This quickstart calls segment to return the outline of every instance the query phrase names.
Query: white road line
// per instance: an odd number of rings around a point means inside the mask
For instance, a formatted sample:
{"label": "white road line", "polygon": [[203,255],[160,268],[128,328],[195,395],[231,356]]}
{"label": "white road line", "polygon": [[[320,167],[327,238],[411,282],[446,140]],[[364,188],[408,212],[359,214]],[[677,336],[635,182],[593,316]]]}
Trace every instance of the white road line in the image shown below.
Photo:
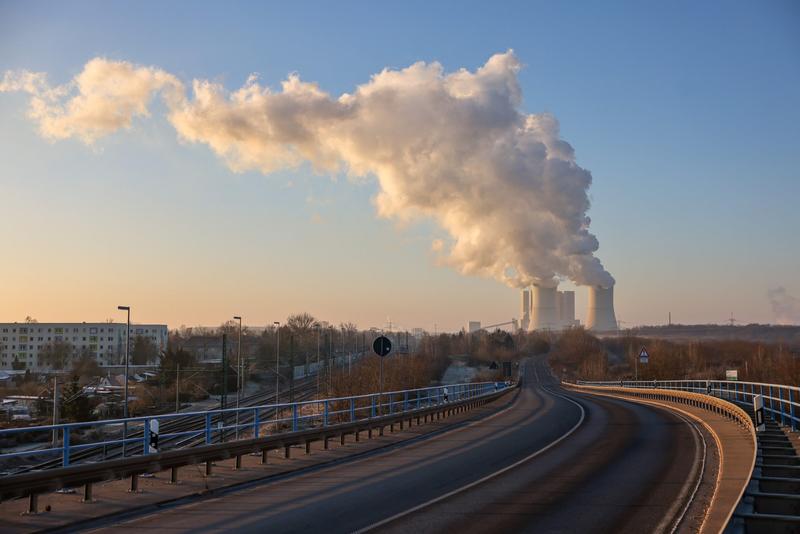
{"label": "white road line", "polygon": [[696,483],[681,512],[676,519],[670,532],[671,534],[676,532],[683,521],[697,494],[704,477],[706,467],[707,445],[705,437],[697,427],[696,423],[679,413],[675,412],[678,416],[691,426],[702,444],[701,463]]}
{"label": "white road line", "polygon": [[[704,436],[697,427],[697,423],[701,424],[715,439],[718,450],[722,451],[722,445],[712,427],[699,417],[678,407],[661,403],[657,401],[637,398],[631,398],[603,392],[593,392],[587,394],[607,397],[638,404],[642,404],[656,407],[676,415],[693,428],[700,438],[703,445],[701,472],[693,490],[683,510],[670,530],[671,534],[677,531],[695,498],[703,479],[705,471],[707,451],[707,442]],[[714,502],[722,475],[721,458],[720,459],[720,467],[710,503]],[[704,530],[710,507],[705,512],[703,520],[699,529],[700,533]]]}
{"label": "white road line", "polygon": [[[474,487],[492,479],[517,467],[540,455],[555,446],[568,437],[578,429],[585,419],[585,411],[582,405],[566,396],[552,392],[542,386],[542,389],[553,395],[560,397],[576,405],[581,410],[581,415],[579,421],[569,430],[564,434],[549,444],[520,460],[512,464],[472,482],[426,502],[358,530],[353,534],[358,534],[365,533],[385,525],[403,517],[428,507]],[[534,366],[534,374],[538,375]]]}

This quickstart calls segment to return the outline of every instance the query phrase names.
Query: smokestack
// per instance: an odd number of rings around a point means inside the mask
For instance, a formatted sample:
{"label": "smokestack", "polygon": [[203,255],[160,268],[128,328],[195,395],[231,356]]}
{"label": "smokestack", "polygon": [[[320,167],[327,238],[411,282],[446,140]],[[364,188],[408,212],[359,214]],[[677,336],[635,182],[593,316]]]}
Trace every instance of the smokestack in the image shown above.
{"label": "smokestack", "polygon": [[613,286],[606,288],[599,286],[590,286],[589,290],[587,324],[587,328],[591,330],[602,331],[617,330],[617,322],[615,316],[613,301]]}
{"label": "smokestack", "polygon": [[557,329],[559,325],[557,320],[556,309],[557,289],[554,287],[551,288],[534,285],[532,296],[532,320],[531,329],[535,330],[550,329]]}
{"label": "smokestack", "polygon": [[519,324],[521,330],[526,331],[528,330],[530,323],[530,319],[531,297],[530,292],[527,288],[522,291],[521,315],[520,326]]}

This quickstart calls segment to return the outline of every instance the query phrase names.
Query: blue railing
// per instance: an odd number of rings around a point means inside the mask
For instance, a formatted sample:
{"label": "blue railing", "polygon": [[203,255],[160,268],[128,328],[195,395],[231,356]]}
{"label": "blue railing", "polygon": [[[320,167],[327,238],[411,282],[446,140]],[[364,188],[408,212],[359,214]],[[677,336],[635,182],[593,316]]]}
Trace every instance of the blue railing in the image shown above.
{"label": "blue railing", "polygon": [[784,426],[790,427],[793,431],[800,429],[800,387],[765,383],[711,380],[653,380],[649,381],[577,381],[578,384],[598,386],[609,386],[641,388],[653,388],[679,390],[707,394],[739,404],[752,407],[753,398],[757,395],[762,395],[764,402],[764,409],[775,421]]}
{"label": "blue railing", "polygon": [[22,443],[42,443],[42,448],[0,453],[0,461],[7,469],[11,467],[8,461],[15,458],[34,458],[40,461],[46,457],[55,457],[55,466],[69,466],[83,461],[94,462],[113,458],[151,454],[151,447],[156,421],[159,429],[157,437],[157,452],[219,442],[254,438],[369,419],[384,415],[392,415],[483,396],[508,387],[503,381],[459,384],[316,400],[153,416],[60,424],[0,430],[0,440],[10,439]]}

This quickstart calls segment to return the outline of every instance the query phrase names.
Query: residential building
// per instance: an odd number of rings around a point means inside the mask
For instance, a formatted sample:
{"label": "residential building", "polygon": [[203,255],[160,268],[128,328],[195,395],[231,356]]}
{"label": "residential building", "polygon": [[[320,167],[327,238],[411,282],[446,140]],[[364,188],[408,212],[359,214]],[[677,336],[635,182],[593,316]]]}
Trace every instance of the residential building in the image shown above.
{"label": "residential building", "polygon": [[[125,348],[127,339],[127,325],[123,323],[87,323],[0,323],[0,370],[13,370],[15,361],[17,368],[39,372],[52,370],[42,358],[43,353],[48,345],[58,342],[69,343],[74,358],[87,353],[95,357],[99,366],[119,365],[124,363]],[[168,325],[148,324],[132,324],[130,328],[131,332],[131,352],[137,336],[146,337],[152,342],[159,353],[166,350],[168,339]]]}

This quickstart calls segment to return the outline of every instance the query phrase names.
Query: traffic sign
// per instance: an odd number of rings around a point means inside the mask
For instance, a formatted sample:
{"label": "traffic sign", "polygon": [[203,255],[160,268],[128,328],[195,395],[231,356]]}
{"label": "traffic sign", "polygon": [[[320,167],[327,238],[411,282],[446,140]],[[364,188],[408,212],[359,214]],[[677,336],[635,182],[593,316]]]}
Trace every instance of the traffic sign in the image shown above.
{"label": "traffic sign", "polygon": [[643,346],[639,354],[639,362],[643,364],[647,364],[649,361],[649,355],[645,347]]}
{"label": "traffic sign", "polygon": [[391,342],[386,336],[380,336],[374,340],[373,345],[373,349],[376,354],[382,357],[386,356],[390,353],[392,346]]}

